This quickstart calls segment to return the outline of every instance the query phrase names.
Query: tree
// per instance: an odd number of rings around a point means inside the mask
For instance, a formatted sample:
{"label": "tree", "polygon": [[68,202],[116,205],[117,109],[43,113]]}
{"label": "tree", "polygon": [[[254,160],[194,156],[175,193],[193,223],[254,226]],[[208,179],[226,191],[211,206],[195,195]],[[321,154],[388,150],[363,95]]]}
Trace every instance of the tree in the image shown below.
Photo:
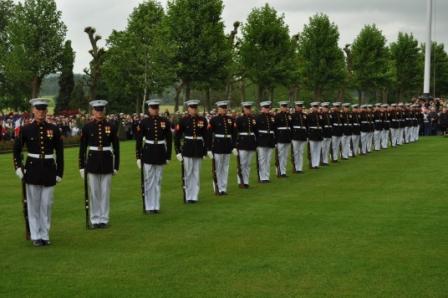
{"label": "tree", "polygon": [[190,99],[191,89],[193,84],[201,88],[208,88],[221,78],[225,79],[227,75],[225,67],[230,58],[230,48],[228,43],[224,34],[224,25],[221,16],[223,8],[223,4],[221,0],[198,1],[196,0],[173,0],[168,2],[168,8],[166,21],[168,42],[172,46],[173,54],[172,58],[176,63],[175,71],[181,86],[185,86],[185,92],[186,100]]}
{"label": "tree", "polygon": [[243,26],[242,31],[243,36],[240,47],[241,63],[248,78],[258,85],[258,101],[262,98],[268,95],[272,99],[275,86],[284,82],[288,77],[289,72],[291,68],[291,43],[288,26],[284,23],[284,16],[278,16],[275,9],[267,4],[261,8],[256,8],[251,11],[246,22]]}
{"label": "tree", "polygon": [[84,89],[85,89],[85,85],[83,80],[78,80],[75,85],[71,95],[70,97],[69,108],[71,109],[75,109],[88,110],[88,101],[86,97]]}
{"label": "tree", "polygon": [[122,31],[113,31],[107,41],[109,49],[106,55],[103,67],[104,73],[104,79],[107,85],[111,97],[115,106],[124,106],[128,108],[133,102],[134,111],[141,112],[144,108],[144,102],[152,95],[158,94],[162,93],[165,87],[172,83],[174,79],[173,62],[168,60],[169,55],[169,49],[163,39],[165,34],[162,24],[164,13],[162,6],[158,2],[150,0],[140,4],[132,13],[129,18],[126,30]]}
{"label": "tree", "polygon": [[403,101],[404,97],[408,97],[419,94],[422,78],[422,74],[423,70],[420,62],[422,57],[422,53],[417,40],[410,34],[400,32],[398,35],[398,39],[390,45],[392,68],[394,76],[394,80],[398,101]]}
{"label": "tree", "polygon": [[65,44],[61,63],[62,71],[59,80],[59,94],[56,99],[56,104],[55,111],[59,112],[68,108],[70,102],[70,98],[74,88],[74,77],[73,70],[74,64],[75,54],[71,46],[71,41],[67,40]]}
{"label": "tree", "polygon": [[84,73],[86,74],[87,82],[89,89],[89,99],[93,100],[97,98],[97,94],[98,90],[101,80],[101,68],[104,61],[104,56],[107,51],[103,48],[98,46],[98,42],[102,39],[101,35],[96,34],[96,29],[89,26],[84,29],[84,32],[87,34],[92,47],[92,49],[88,52],[93,56],[88,69],[84,69]]}
{"label": "tree", "polygon": [[[431,73],[431,93],[436,97],[448,96],[448,55],[444,48],[444,44],[435,42],[434,41],[432,46]],[[424,53],[424,46],[423,51]]]}
{"label": "tree", "polygon": [[11,45],[11,51],[7,58],[17,64],[13,66],[18,69],[23,73],[31,86],[31,97],[38,97],[42,80],[47,75],[60,70],[61,66],[60,59],[63,53],[63,45],[67,29],[61,18],[61,12],[57,10],[56,4],[54,0],[25,0],[23,3],[19,2],[15,9],[14,16],[7,28],[7,33],[10,39]]}
{"label": "tree", "polygon": [[309,19],[309,24],[305,26],[303,31],[300,35],[299,42],[299,51],[303,65],[302,69],[305,87],[314,92],[314,100],[320,100],[324,92],[331,90],[341,85],[344,78],[345,66],[344,55],[342,51],[338,46],[339,36],[338,28],[334,23],[330,23],[329,17],[324,14],[317,14]]}
{"label": "tree", "polygon": [[371,91],[375,92],[382,88],[387,83],[388,77],[388,51],[386,47],[386,39],[378,28],[374,25],[366,25],[357,37],[351,47],[352,59],[352,77],[354,86],[358,89],[359,95],[359,101],[362,102],[365,100],[365,93]]}

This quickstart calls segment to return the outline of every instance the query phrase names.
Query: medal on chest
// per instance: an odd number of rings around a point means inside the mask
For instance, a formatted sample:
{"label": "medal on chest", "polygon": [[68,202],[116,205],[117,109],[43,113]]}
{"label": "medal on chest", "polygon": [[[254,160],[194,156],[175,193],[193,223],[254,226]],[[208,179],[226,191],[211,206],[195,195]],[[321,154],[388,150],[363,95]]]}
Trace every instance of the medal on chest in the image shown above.
{"label": "medal on chest", "polygon": [[47,130],[47,136],[50,140],[51,139],[53,138],[53,130],[49,130],[51,129]]}
{"label": "medal on chest", "polygon": [[108,136],[111,132],[111,127],[109,126],[105,126],[105,132]]}

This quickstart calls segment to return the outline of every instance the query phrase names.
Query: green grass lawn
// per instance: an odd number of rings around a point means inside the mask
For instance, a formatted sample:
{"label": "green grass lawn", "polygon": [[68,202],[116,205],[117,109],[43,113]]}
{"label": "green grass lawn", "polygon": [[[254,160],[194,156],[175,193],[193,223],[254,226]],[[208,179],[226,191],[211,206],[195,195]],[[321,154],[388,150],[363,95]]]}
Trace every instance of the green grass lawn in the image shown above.
{"label": "green grass lawn", "polygon": [[334,164],[329,167],[284,179],[272,178],[273,183],[260,185],[252,173],[252,189],[238,190],[235,179],[235,160],[232,156],[229,196],[216,198],[211,191],[210,160],[203,161],[200,203],[193,205],[183,205],[179,163],[175,159],[164,169],[161,214],[154,216],[142,215],[139,172],[135,164],[133,142],[122,143],[122,160],[120,174],[114,178],[111,201],[111,227],[106,230],[86,231],[84,224],[83,185],[77,169],[77,149],[66,149],[66,171],[63,182],[56,187],[51,236],[52,246],[35,248],[25,240],[20,198],[20,184],[12,169],[11,155],[0,155],[0,240],[0,296],[81,297],[127,297],[134,296],[157,297],[294,297],[302,296],[403,297],[448,297],[448,213],[447,190],[448,139],[435,137],[423,139],[419,142]]}

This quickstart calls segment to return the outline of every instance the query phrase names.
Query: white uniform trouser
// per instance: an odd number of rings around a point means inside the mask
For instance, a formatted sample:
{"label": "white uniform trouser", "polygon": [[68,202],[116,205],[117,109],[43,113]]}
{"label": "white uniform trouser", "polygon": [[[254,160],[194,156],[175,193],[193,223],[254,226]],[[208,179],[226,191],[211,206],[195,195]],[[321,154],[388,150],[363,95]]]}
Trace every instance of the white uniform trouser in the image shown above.
{"label": "white uniform trouser", "polygon": [[144,164],[144,169],[143,167],[144,175],[144,183],[145,205],[145,210],[160,210],[160,205],[161,185],[163,170],[163,165]]}
{"label": "white uniform trouser", "polygon": [[418,124],[416,127],[415,125],[414,136],[414,141],[418,141],[419,137],[419,133],[420,127]]}
{"label": "white uniform trouser", "polygon": [[367,141],[367,151],[370,152],[372,151],[373,142],[373,138],[374,134],[373,132],[369,132],[368,134]]}
{"label": "white uniform trouser", "polygon": [[368,132],[361,132],[361,150],[362,154],[366,154],[368,151]]}
{"label": "white uniform trouser", "polygon": [[381,131],[381,148],[384,149],[388,148],[388,144],[389,130],[385,130],[385,129]]}
{"label": "white uniform trouser", "polygon": [[353,156],[355,156],[359,155],[361,150],[360,145],[360,140],[361,136],[359,135],[353,135],[351,136],[353,147]]}
{"label": "white uniform trouser", "polygon": [[328,164],[329,162],[329,157],[331,145],[332,139],[330,138],[324,138],[322,142],[321,148],[322,154],[322,163],[324,164]]}
{"label": "white uniform trouser", "polygon": [[398,133],[397,134],[398,129],[394,128],[390,128],[391,140],[391,145],[392,147],[396,147],[397,143]]}
{"label": "white uniform trouser", "polygon": [[111,182],[112,178],[112,174],[94,174],[88,173],[87,179],[88,179],[89,192],[90,196],[90,222],[93,224],[105,223],[106,225],[109,221],[109,209]]}
{"label": "white uniform trouser", "polygon": [[311,141],[310,139],[309,144],[310,142],[311,160],[311,166],[314,167],[318,167],[320,164],[320,158],[322,147],[322,141]]}
{"label": "white uniform trouser", "polygon": [[37,185],[26,184],[27,207],[31,240],[49,240],[49,232],[51,224],[51,211],[53,200],[54,187],[48,187]]}
{"label": "white uniform trouser", "polygon": [[249,184],[250,171],[250,167],[251,161],[255,152],[256,151],[240,150],[239,151],[239,156],[240,162],[241,174],[243,181],[241,181],[240,177],[237,172],[237,180],[238,184]]}
{"label": "white uniform trouser", "polygon": [[200,188],[200,170],[202,158],[198,158],[184,157],[184,173],[185,187],[186,201],[198,201],[198,196]]}
{"label": "white uniform trouser", "polygon": [[343,135],[341,140],[342,148],[342,158],[346,159],[349,158],[351,151],[350,144],[351,136]]}
{"label": "white uniform trouser", "polygon": [[332,157],[335,161],[339,159],[340,152],[341,140],[342,142],[342,137],[334,136],[332,136],[332,147],[333,155]]}
{"label": "white uniform trouser", "polygon": [[303,157],[305,149],[305,145],[307,144],[307,141],[304,141],[292,140],[293,158],[294,162],[295,170],[299,172],[303,171]]}
{"label": "white uniform trouser", "polygon": [[257,147],[258,157],[259,173],[259,179],[262,180],[269,180],[270,178],[270,165],[272,154],[273,148],[267,147]]}
{"label": "white uniform trouser", "polygon": [[379,130],[375,130],[374,133],[374,137],[373,139],[374,143],[374,147],[375,151],[379,151],[381,148],[381,132],[383,131]]}
{"label": "white uniform trouser", "polygon": [[[230,154],[213,154],[214,156],[215,167],[217,180],[217,191],[220,192],[227,192],[228,179],[229,167],[230,158]],[[213,181],[213,186],[215,190],[215,186]]]}
{"label": "white uniform trouser", "polygon": [[397,143],[398,145],[402,145],[403,143],[403,128],[399,128],[398,130],[397,128],[397,135],[398,133],[397,139]]}
{"label": "white uniform trouser", "polygon": [[278,151],[278,155],[280,175],[286,174],[287,164],[289,153],[290,148],[291,144],[289,143],[279,143],[275,145]]}

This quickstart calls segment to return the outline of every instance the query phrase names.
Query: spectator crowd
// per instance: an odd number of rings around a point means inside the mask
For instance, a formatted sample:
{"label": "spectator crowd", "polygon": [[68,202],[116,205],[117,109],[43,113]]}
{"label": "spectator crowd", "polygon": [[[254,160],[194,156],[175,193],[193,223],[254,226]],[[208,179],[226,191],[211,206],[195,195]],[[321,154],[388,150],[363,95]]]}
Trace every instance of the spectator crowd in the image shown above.
{"label": "spectator crowd", "polygon": [[[420,136],[441,135],[445,135],[448,131],[448,107],[443,99],[435,99],[427,102],[420,102],[423,116],[420,125]],[[74,115],[48,115],[48,121],[58,126],[64,136],[69,137],[79,136],[83,127],[90,119],[90,115],[81,113]],[[0,141],[13,141],[15,137],[18,133],[21,125],[27,124],[32,120],[29,113],[11,113],[7,114],[0,114]],[[136,128],[140,120],[147,116],[144,114],[130,114],[121,113],[117,114],[110,114],[106,117],[118,127],[120,139],[125,140],[134,139]],[[172,114],[166,111],[162,114],[171,119],[171,123],[175,123],[183,114],[179,112]],[[214,115],[214,111],[202,114],[209,119]],[[233,112],[235,117],[238,113],[236,108]]]}

